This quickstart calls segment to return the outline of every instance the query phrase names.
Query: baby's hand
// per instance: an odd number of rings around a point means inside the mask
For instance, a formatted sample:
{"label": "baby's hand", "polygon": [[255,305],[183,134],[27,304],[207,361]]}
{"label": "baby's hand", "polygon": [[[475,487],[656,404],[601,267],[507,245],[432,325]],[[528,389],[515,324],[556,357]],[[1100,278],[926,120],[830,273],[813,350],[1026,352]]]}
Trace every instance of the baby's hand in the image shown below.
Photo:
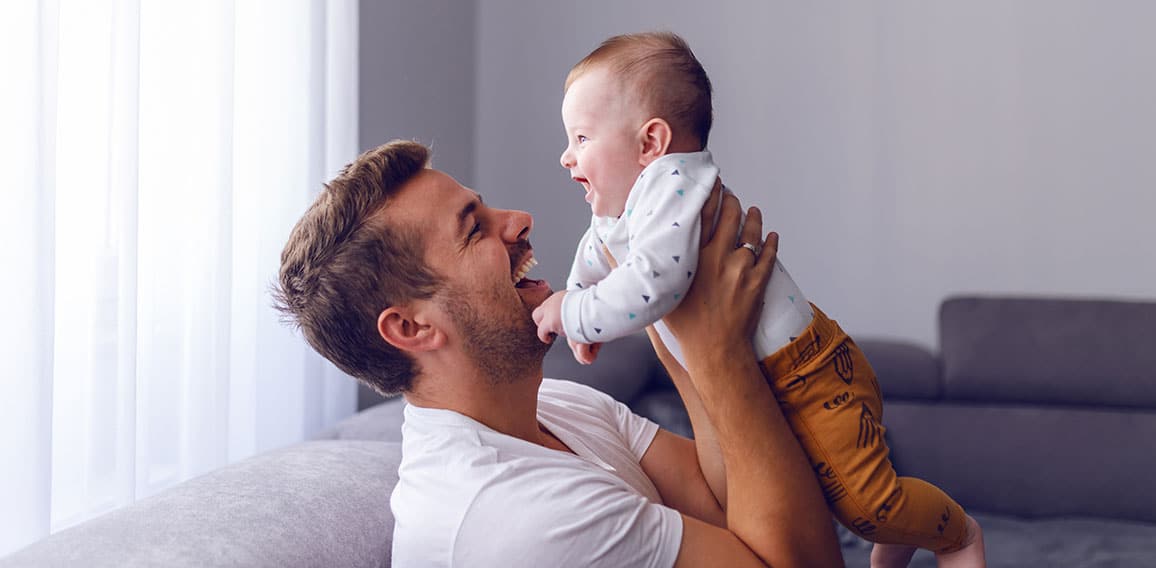
{"label": "baby's hand", "polygon": [[576,342],[568,338],[568,344],[576,360],[583,365],[590,365],[595,361],[602,345],[602,343],[585,344]]}
{"label": "baby's hand", "polygon": [[562,301],[567,291],[562,290],[554,293],[532,312],[533,321],[538,327],[538,336],[541,341],[548,344],[553,342],[555,335],[565,335],[561,317]]}

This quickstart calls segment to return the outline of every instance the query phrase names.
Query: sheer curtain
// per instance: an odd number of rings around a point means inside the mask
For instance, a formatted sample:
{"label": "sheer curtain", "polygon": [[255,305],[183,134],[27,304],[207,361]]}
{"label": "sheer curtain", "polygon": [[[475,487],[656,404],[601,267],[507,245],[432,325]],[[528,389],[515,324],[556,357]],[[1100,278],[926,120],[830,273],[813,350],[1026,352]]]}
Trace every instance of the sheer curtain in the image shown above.
{"label": "sheer curtain", "polygon": [[355,410],[355,384],[315,355],[294,331],[280,324],[268,296],[288,231],[326,180],[356,154],[357,1],[341,0],[151,2],[147,0],[20,0],[0,3],[0,205],[0,296],[3,307],[0,343],[0,556],[46,535],[253,453],[303,440]]}

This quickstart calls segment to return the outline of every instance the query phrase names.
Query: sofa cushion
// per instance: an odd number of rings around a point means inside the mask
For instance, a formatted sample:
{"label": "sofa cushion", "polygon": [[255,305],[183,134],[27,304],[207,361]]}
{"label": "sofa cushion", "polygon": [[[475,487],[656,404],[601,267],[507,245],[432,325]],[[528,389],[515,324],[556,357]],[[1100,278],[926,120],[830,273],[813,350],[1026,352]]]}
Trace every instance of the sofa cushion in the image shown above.
{"label": "sofa cushion", "polygon": [[[1027,521],[1010,517],[976,513],[972,514],[983,528],[987,563],[988,568],[1016,568],[1042,566],[1053,568],[1125,567],[1151,566],[1156,556],[1156,525],[1084,518],[1076,518]],[[867,568],[869,564],[870,544],[863,543],[844,545],[844,558],[848,568]],[[909,568],[936,568],[934,554],[920,549],[910,564]]]}
{"label": "sofa cushion", "polygon": [[969,297],[949,299],[942,304],[940,314],[941,345],[947,395],[954,399],[1087,405],[1093,404],[1156,409],[1156,303],[1146,302]]}
{"label": "sofa cushion", "polygon": [[883,419],[895,469],[902,475],[918,476],[943,488],[965,508],[1032,518],[1086,516],[1156,523],[1156,485],[1151,483],[1151,472],[1156,470],[1156,457],[1151,440],[1156,439],[1156,413],[1150,412],[1046,406],[981,405],[960,403],[924,403],[894,400],[885,404]]}
{"label": "sofa cushion", "polygon": [[111,567],[300,566],[389,566],[393,524],[389,501],[400,460],[400,444],[359,441],[319,441],[299,444],[244,460],[189,481],[161,493],[49,537],[1,560],[0,567],[105,566]]}

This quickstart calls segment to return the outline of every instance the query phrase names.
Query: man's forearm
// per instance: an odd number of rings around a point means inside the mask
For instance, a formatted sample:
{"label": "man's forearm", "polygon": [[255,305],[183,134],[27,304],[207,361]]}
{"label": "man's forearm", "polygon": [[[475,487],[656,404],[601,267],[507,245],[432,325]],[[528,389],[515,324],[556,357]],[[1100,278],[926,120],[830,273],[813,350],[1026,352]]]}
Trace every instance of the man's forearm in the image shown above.
{"label": "man's forearm", "polygon": [[707,352],[695,356],[688,355],[688,372],[714,431],[725,465],[727,526],[765,562],[775,566],[841,566],[841,558],[827,507],[804,454],[764,379],[752,352],[750,357],[736,357],[731,353]]}
{"label": "man's forearm", "polygon": [[726,488],[725,465],[715,432],[699,396],[686,371],[666,347],[654,326],[647,326],[647,334],[661,362],[671,378],[688,413],[694,434],[694,441],[700,469],[724,514],[726,510]]}

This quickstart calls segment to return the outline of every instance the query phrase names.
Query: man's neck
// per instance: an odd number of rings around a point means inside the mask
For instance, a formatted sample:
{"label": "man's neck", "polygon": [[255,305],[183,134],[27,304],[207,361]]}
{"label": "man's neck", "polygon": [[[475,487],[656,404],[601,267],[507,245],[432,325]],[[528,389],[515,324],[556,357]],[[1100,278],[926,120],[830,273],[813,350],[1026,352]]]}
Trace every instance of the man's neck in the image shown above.
{"label": "man's neck", "polygon": [[470,374],[448,371],[436,374],[433,370],[416,378],[413,390],[405,394],[407,401],[415,406],[451,410],[475,420],[496,431],[537,444],[546,445],[545,434],[540,430],[537,418],[538,390],[542,381],[542,372],[539,366],[521,378],[515,379],[508,378],[495,382],[476,372]]}

